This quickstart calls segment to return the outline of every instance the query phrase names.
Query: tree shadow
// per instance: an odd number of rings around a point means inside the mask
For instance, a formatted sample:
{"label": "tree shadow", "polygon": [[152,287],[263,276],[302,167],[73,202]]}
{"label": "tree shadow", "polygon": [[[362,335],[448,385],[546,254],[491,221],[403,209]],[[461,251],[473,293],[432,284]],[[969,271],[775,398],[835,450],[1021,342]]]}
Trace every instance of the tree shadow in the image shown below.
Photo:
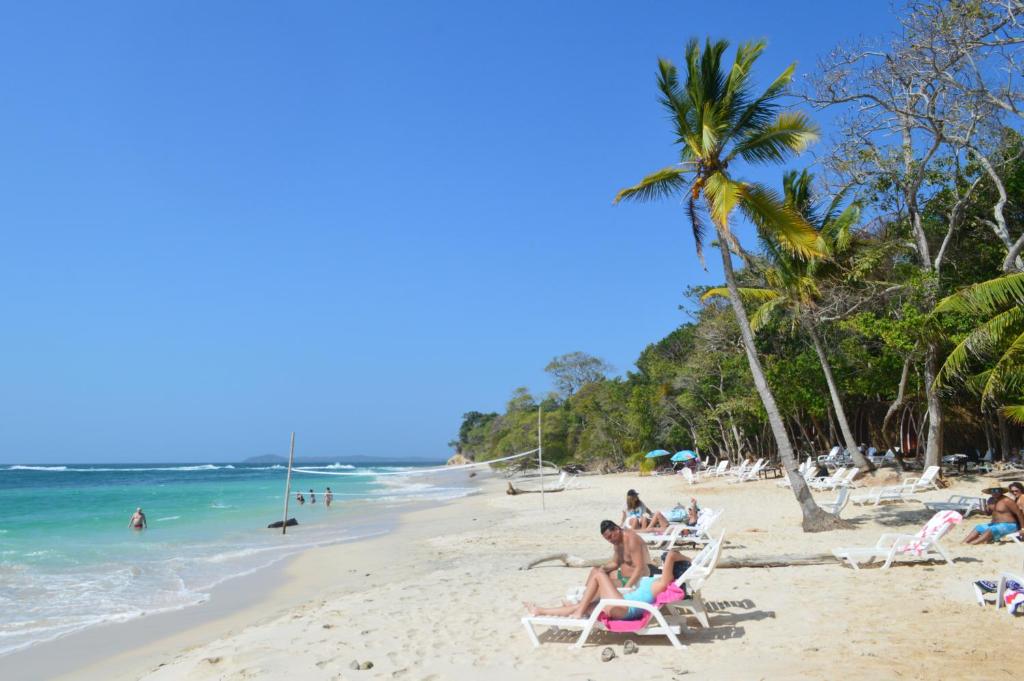
{"label": "tree shadow", "polygon": [[[893,561],[888,569],[903,568],[914,568],[943,567],[948,565],[944,559],[940,558],[919,559],[912,557],[908,557],[905,559],[898,558]],[[880,570],[884,564],[884,557],[871,563],[859,563],[859,571],[872,570]],[[980,563],[985,561],[979,558],[966,556],[957,556],[952,559],[954,563],[958,564],[963,563]],[[847,570],[855,570],[845,560],[841,563]]]}

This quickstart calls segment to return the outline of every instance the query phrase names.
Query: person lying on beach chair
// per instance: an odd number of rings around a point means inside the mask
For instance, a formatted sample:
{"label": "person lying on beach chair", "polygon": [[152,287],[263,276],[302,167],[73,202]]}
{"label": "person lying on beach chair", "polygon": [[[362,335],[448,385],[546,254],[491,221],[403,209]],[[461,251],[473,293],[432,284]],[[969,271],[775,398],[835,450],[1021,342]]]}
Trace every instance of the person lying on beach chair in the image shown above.
{"label": "person lying on beach chair", "polygon": [[626,506],[619,524],[637,530],[648,530],[665,529],[669,527],[671,523],[684,523],[691,526],[696,524],[699,512],[695,498],[691,498],[691,505],[688,509],[678,502],[672,509],[652,512],[640,499],[636,490],[631,489],[627,492]]}
{"label": "person lying on beach chair", "polygon": [[[601,599],[619,599],[654,604],[657,596],[667,589],[676,579],[676,565],[689,565],[689,560],[677,551],[671,551],[666,554],[663,571],[657,574],[645,576],[638,580],[633,590],[625,593],[620,592],[619,586],[604,568],[604,566],[592,568],[587,579],[583,595],[578,603],[570,603],[552,607],[540,607],[533,603],[524,603],[530,615],[580,618],[588,616]],[[604,610],[612,620],[636,620],[644,617],[645,611],[640,608],[623,606],[614,606]]]}
{"label": "person lying on beach chair", "polygon": [[965,538],[964,543],[971,544],[989,543],[1000,540],[1006,536],[1019,532],[1024,522],[1024,515],[1017,503],[1005,496],[992,495],[987,501],[986,510],[991,516],[991,522],[977,525]]}

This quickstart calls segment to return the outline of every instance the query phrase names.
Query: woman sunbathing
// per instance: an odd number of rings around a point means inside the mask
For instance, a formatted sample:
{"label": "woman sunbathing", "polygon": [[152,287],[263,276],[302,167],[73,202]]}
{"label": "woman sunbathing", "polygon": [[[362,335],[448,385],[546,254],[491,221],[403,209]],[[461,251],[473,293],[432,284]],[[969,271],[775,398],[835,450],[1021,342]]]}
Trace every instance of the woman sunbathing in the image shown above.
{"label": "woman sunbathing", "polygon": [[[690,561],[677,551],[669,551],[665,556],[663,568],[660,574],[640,578],[633,590],[624,594],[619,591],[617,582],[600,567],[592,568],[587,579],[583,596],[578,603],[563,602],[562,606],[548,607],[539,607],[530,601],[524,603],[531,616],[559,616],[577,618],[582,618],[590,615],[600,599],[619,599],[654,604],[658,595],[665,591],[676,578],[676,564],[685,561],[687,565]],[[605,609],[609,618],[621,620],[636,620],[642,618],[646,610],[637,607],[613,606]]]}
{"label": "woman sunbathing", "polygon": [[670,509],[656,512],[650,517],[641,517],[635,529],[648,529],[665,530],[673,523],[683,523],[689,526],[696,525],[700,511],[695,498],[690,498],[690,507],[685,507],[680,503]]}

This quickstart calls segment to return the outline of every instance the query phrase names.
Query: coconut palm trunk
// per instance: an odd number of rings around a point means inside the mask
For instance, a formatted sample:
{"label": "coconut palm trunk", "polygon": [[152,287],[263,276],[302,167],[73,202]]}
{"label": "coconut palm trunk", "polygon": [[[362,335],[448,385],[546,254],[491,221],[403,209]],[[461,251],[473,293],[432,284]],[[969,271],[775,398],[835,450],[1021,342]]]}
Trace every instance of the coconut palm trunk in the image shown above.
{"label": "coconut palm trunk", "polygon": [[940,366],[939,350],[936,344],[930,343],[926,351],[924,366],[924,384],[927,401],[928,415],[928,425],[927,442],[925,454],[925,467],[941,465],[943,442],[943,407],[936,381]]}
{"label": "coconut palm trunk", "polygon": [[831,366],[819,336],[811,324],[805,324],[805,330],[811,339],[826,379],[831,399],[843,439],[845,447],[850,454],[856,466],[863,472],[869,472],[874,471],[874,467],[859,450],[849,425],[835,379],[832,372]]}
{"label": "coconut palm trunk", "polygon": [[826,531],[840,527],[844,524],[835,516],[826,512],[817,505],[804,478],[798,471],[798,466],[787,431],[760,362],[749,320],[741,299],[732,264],[731,255],[726,245],[727,241],[721,229],[716,227],[729,299],[741,333],[742,342],[755,385],[768,417],[769,423],[778,448],[779,456],[802,512],[802,528],[808,532]]}

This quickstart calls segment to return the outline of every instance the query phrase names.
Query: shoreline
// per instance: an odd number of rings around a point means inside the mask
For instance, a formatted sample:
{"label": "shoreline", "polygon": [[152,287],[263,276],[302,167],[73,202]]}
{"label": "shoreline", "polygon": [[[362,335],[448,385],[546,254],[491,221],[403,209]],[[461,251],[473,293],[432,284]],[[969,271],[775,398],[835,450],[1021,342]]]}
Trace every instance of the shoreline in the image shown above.
{"label": "shoreline", "polygon": [[34,644],[0,657],[0,678],[14,680],[60,679],[82,681],[138,678],[149,670],[157,668],[170,651],[187,650],[209,640],[306,604],[338,588],[355,588],[351,581],[319,566],[335,564],[344,553],[359,555],[387,550],[393,542],[406,540],[401,531],[414,515],[451,507],[465,496],[439,502],[417,501],[394,505],[384,504],[381,509],[388,517],[384,522],[371,520],[364,511],[353,517],[353,522],[366,524],[368,532],[358,537],[306,548],[242,575],[229,578],[211,588],[207,600],[171,610],[144,615],[124,621],[105,622]]}
{"label": "shoreline", "polygon": [[[586,559],[607,559],[611,549],[597,529],[601,519],[619,520],[625,489],[636,488],[654,509],[697,495],[702,506],[725,510],[719,529],[726,531],[726,557],[818,554],[839,546],[870,546],[885,532],[914,533],[932,514],[919,502],[946,499],[953,494],[973,494],[995,480],[981,476],[955,480],[952,488],[924,493],[914,502],[880,507],[846,507],[850,528],[812,535],[800,530],[800,512],[791,492],[768,481],[733,484],[718,479],[690,486],[677,476],[640,477],[632,473],[587,477],[579,488],[547,495],[545,509],[537,495],[506,496],[501,478],[482,481],[476,495],[397,512],[398,526],[385,536],[308,550],[281,567],[281,584],[240,611],[205,624],[197,618],[177,632],[131,648],[131,641],[119,641],[122,651],[76,667],[59,678],[81,681],[225,681],[229,680],[350,681],[372,680],[451,681],[546,679],[658,678],[817,679],[828,677],[840,663],[847,679],[912,678],[977,678],[1002,675],[1011,668],[1002,642],[1020,635],[1022,621],[974,602],[971,581],[1020,570],[1019,544],[964,546],[958,544],[979,518],[967,518],[943,540],[955,563],[902,561],[885,571],[870,567],[855,571],[838,561],[778,568],[718,568],[702,590],[711,628],[701,628],[691,617],[680,638],[686,649],[674,650],[664,637],[596,633],[579,649],[573,631],[541,632],[541,647],[532,647],[522,627],[523,600],[551,606],[586,579],[587,570],[550,563],[528,570],[521,569],[528,561],[566,551]],[[47,679],[25,667],[3,679]],[[638,654],[624,657],[623,643],[631,637],[640,645]],[[603,648],[611,646],[617,657],[606,664],[600,660]],[[351,670],[351,662],[373,662],[373,669]],[[834,493],[815,493],[820,502],[834,497]]]}

